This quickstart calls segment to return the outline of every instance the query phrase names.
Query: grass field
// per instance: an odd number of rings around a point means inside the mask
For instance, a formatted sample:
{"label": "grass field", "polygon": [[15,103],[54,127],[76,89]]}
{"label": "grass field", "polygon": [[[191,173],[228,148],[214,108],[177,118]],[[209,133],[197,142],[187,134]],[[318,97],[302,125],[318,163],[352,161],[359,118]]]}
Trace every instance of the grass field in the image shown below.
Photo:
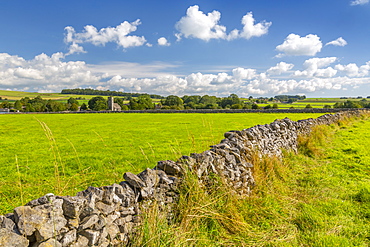
{"label": "grass field", "polygon": [[288,117],[294,120],[320,116],[319,114],[149,114],[23,114],[19,115],[0,115],[0,169],[0,213],[6,213],[16,207],[50,192],[60,195],[73,195],[77,192],[85,189],[89,186],[102,186],[122,181],[123,172],[129,171],[138,173],[147,167],[154,167],[157,161],[169,159],[175,159],[193,152],[201,152],[209,149],[210,145],[219,143],[224,133],[230,130],[239,130],[259,124],[270,123],[276,119]]}
{"label": "grass field", "polygon": [[315,127],[310,137],[299,138],[299,153],[286,152],[283,160],[267,158],[255,163],[254,174],[257,184],[250,197],[241,198],[232,193],[228,187],[219,183],[212,187],[202,187],[190,173],[180,194],[179,215],[174,225],[168,225],[166,220],[154,209],[148,210],[142,228],[134,246],[283,246],[308,246],[312,247],[341,246],[370,246],[370,148],[370,118],[362,118],[351,121],[344,121],[337,125]]}

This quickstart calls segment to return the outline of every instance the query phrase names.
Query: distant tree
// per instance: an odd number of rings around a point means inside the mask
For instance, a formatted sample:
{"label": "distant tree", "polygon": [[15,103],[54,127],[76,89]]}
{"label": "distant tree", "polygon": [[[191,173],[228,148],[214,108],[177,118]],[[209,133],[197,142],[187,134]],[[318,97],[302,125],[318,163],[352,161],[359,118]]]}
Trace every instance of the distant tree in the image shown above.
{"label": "distant tree", "polygon": [[88,106],[84,103],[83,102],[80,108],[80,110],[86,111],[87,109],[88,111]]}
{"label": "distant tree", "polygon": [[123,105],[121,108],[122,111],[126,111],[130,109],[129,108],[127,105]]}
{"label": "distant tree", "polygon": [[201,96],[197,95],[194,95],[190,96],[186,95],[181,98],[183,101],[184,107],[187,109],[195,109],[199,107],[200,99],[201,101]]}
{"label": "distant tree", "polygon": [[223,108],[231,108],[232,105],[236,104],[240,104],[242,103],[238,96],[235,94],[231,94],[231,95],[225,98],[222,98],[221,103],[220,101],[220,106]]}
{"label": "distant tree", "polygon": [[240,104],[234,104],[229,108],[234,109],[241,109],[244,107]]}
{"label": "distant tree", "polygon": [[67,102],[67,103],[71,105],[74,104],[79,105],[79,103],[76,98],[70,97]]}
{"label": "distant tree", "polygon": [[140,95],[138,98],[137,103],[139,104],[140,108],[145,109],[153,109],[153,105],[152,98],[148,95]]}
{"label": "distant tree", "polygon": [[124,104],[124,102],[123,98],[114,98],[114,103],[116,103],[120,105],[121,106],[121,110]]}
{"label": "distant tree", "polygon": [[336,108],[360,108],[364,107],[359,103],[361,102],[356,102],[349,100],[348,100],[344,102],[339,102],[335,103],[333,107]]}
{"label": "distant tree", "polygon": [[129,101],[129,106],[130,110],[142,110],[145,109],[141,107],[138,103],[137,99],[133,98],[132,97]]}
{"label": "distant tree", "polygon": [[72,103],[69,108],[70,111],[78,111],[79,107],[76,103]]}
{"label": "distant tree", "polygon": [[266,109],[271,109],[273,107],[271,105],[267,105],[263,108]]}
{"label": "distant tree", "polygon": [[330,105],[324,105],[324,108],[327,109],[332,108],[332,106]]}
{"label": "distant tree", "polygon": [[35,109],[34,109],[32,104],[28,103],[27,102],[25,109],[26,112],[35,112]]}
{"label": "distant tree", "polygon": [[[170,95],[168,96],[162,100],[162,104],[164,107],[161,107],[165,109],[168,107],[169,109],[175,109],[179,110],[184,109],[183,100],[179,97],[174,95]],[[167,107],[165,107],[166,105]]]}
{"label": "distant tree", "polygon": [[20,100],[16,100],[18,101],[15,101],[14,106],[15,109],[19,111],[22,111],[23,110],[23,106]]}
{"label": "distant tree", "polygon": [[68,104],[64,104],[56,101],[50,100],[49,99],[46,105],[46,110],[50,112],[58,112],[67,110],[67,105],[70,105]]}
{"label": "distant tree", "polygon": [[314,108],[310,105],[312,104],[307,104],[305,108],[309,109],[307,108]]}
{"label": "distant tree", "polygon": [[107,110],[108,107],[107,100],[106,100],[101,96],[97,96],[92,98],[88,101],[88,105],[91,110],[96,111]]}
{"label": "distant tree", "polygon": [[5,101],[1,103],[1,108],[11,108],[12,106],[12,104],[10,102],[6,101]]}
{"label": "distant tree", "polygon": [[252,109],[252,105],[254,105],[250,102],[245,103],[243,105],[243,109]]}
{"label": "distant tree", "polygon": [[252,104],[252,109],[260,109],[260,107],[256,104]]}
{"label": "distant tree", "polygon": [[278,109],[278,104],[274,103],[276,104],[273,104],[272,108],[274,109]]}
{"label": "distant tree", "polygon": [[21,101],[22,105],[26,105],[30,100],[30,98],[28,97],[23,97],[25,98],[21,98],[20,103]]}

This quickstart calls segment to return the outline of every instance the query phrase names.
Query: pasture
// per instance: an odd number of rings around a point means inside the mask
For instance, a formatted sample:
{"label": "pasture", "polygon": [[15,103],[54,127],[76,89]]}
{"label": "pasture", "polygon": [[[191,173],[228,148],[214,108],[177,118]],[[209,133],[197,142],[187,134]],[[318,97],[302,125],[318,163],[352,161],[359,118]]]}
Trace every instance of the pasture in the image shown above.
{"label": "pasture", "polygon": [[102,186],[122,181],[123,172],[130,171],[136,173],[140,172],[147,167],[154,167],[157,161],[169,159],[175,160],[183,155],[208,150],[209,146],[220,142],[224,133],[230,130],[240,130],[259,124],[264,124],[287,117],[294,120],[320,116],[321,114],[208,114],[137,114],[30,114],[0,115],[0,165],[1,169],[0,178],[0,215],[9,212],[15,207],[22,205],[47,193],[52,193],[60,195],[73,195],[77,192],[85,189],[89,186]]}
{"label": "pasture", "polygon": [[231,191],[230,187],[222,182],[207,186],[200,186],[195,176],[188,174],[184,187],[180,194],[179,215],[175,224],[168,225],[168,220],[152,208],[146,211],[144,223],[140,229],[142,233],[132,246],[271,246],[369,246],[370,242],[370,195],[369,162],[370,128],[369,113],[359,118],[348,119],[329,126],[325,125],[314,127],[311,135],[298,137],[299,149],[298,153],[286,152],[282,160],[269,157],[254,161],[254,176],[257,182],[250,196],[242,198]]}

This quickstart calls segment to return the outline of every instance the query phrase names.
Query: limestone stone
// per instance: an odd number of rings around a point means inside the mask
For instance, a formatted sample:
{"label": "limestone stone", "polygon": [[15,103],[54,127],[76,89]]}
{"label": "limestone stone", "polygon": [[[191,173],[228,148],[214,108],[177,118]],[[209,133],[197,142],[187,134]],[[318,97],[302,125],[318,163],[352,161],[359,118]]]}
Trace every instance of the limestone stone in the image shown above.
{"label": "limestone stone", "polygon": [[26,206],[30,206],[33,207],[49,203],[54,200],[55,200],[55,195],[53,193],[49,193],[37,199],[33,200],[26,204]]}
{"label": "limestone stone", "polygon": [[86,200],[85,198],[79,197],[75,196],[77,197],[61,197],[62,201],[63,199],[63,204],[62,206],[64,215],[70,218],[75,218],[79,217],[80,214],[84,206],[85,206]]}
{"label": "limestone stone", "polygon": [[15,219],[16,224],[17,222],[18,229],[21,234],[26,236],[30,236],[35,232],[36,228],[40,226],[43,221],[43,217],[40,213],[33,209],[29,206],[21,206],[14,209]]}
{"label": "limestone stone", "polygon": [[125,174],[124,172],[124,178],[129,184],[135,188],[140,188],[138,189],[145,187],[146,185],[143,180],[142,180],[136,175],[130,172],[126,172]]}
{"label": "limestone stone", "polygon": [[91,246],[96,244],[99,240],[100,233],[101,232],[88,229],[86,229],[82,231],[78,234],[82,234],[81,235],[86,237],[88,240],[88,245]]}
{"label": "limestone stone", "polygon": [[110,239],[112,239],[116,238],[117,234],[120,233],[119,227],[115,224],[110,224],[112,225],[108,225],[106,229]]}
{"label": "limestone stone", "polygon": [[28,239],[20,235],[15,233],[11,230],[7,228],[0,228],[0,246],[3,247],[26,247],[30,244],[29,243]]}
{"label": "limestone stone", "polygon": [[60,241],[60,243],[61,243],[63,247],[68,246],[76,241],[77,237],[77,233],[76,229],[73,229],[67,232],[67,233],[63,235]]}
{"label": "limestone stone", "polygon": [[94,214],[89,216],[88,216],[83,219],[80,224],[78,230],[81,230],[86,229],[92,226],[96,223],[97,223],[99,219],[98,215]]}
{"label": "limestone stone", "polygon": [[89,246],[89,239],[86,237],[82,235],[78,234],[77,237],[77,241],[74,243],[69,246],[71,247],[84,247]]}
{"label": "limestone stone", "polygon": [[138,176],[146,185],[146,187],[152,187],[156,186],[159,182],[159,178],[160,179],[156,171],[148,168],[142,172],[138,174]]}
{"label": "limestone stone", "polygon": [[18,230],[14,222],[14,221],[9,218],[2,215],[0,215],[0,229],[2,228],[6,228],[16,233],[18,233]]}
{"label": "limestone stone", "polygon": [[101,202],[97,202],[96,205],[95,205],[98,210],[105,215],[108,215],[112,213],[115,209],[116,208],[112,205],[109,205],[105,203]]}
{"label": "limestone stone", "polygon": [[159,169],[164,171],[168,175],[178,176],[182,176],[184,172],[180,165],[173,161],[169,160],[164,160],[166,161],[159,161],[155,169]]}
{"label": "limestone stone", "polygon": [[76,219],[69,219],[67,220],[67,224],[66,226],[72,229],[78,228],[79,224],[79,218],[74,218]]}
{"label": "limestone stone", "polygon": [[36,246],[39,247],[62,247],[62,244],[56,240],[54,239],[50,239],[46,241],[41,243],[38,245]]}

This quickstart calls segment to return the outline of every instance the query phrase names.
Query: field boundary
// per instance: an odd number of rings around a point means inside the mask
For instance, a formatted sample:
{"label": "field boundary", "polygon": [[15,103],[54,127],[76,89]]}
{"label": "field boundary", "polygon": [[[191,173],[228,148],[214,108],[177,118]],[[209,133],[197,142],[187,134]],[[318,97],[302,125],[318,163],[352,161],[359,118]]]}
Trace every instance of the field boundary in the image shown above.
{"label": "field boundary", "polygon": [[343,119],[361,115],[362,111],[344,111],[334,114],[326,114],[314,119],[309,119],[294,121],[287,118],[263,125],[259,125],[243,130],[226,132],[221,143],[214,145],[210,149],[199,154],[195,153],[179,158],[176,162],[169,160],[161,161],[152,169],[148,168],[137,175],[129,172],[124,173],[125,181],[112,185],[100,187],[90,187],[74,196],[60,196],[49,194],[14,209],[14,212],[0,217],[0,246],[12,246],[46,245],[59,246],[120,246],[130,244],[132,235],[140,224],[142,206],[157,202],[163,214],[167,214],[169,218],[173,217],[173,207],[179,199],[178,189],[186,173],[190,172],[196,175],[200,182],[206,185],[214,182],[215,175],[218,176],[236,192],[242,196],[248,196],[255,185],[253,173],[253,165],[256,157],[273,156],[281,157],[283,149],[297,151],[298,145],[298,136],[309,134],[313,126],[333,124]]}

